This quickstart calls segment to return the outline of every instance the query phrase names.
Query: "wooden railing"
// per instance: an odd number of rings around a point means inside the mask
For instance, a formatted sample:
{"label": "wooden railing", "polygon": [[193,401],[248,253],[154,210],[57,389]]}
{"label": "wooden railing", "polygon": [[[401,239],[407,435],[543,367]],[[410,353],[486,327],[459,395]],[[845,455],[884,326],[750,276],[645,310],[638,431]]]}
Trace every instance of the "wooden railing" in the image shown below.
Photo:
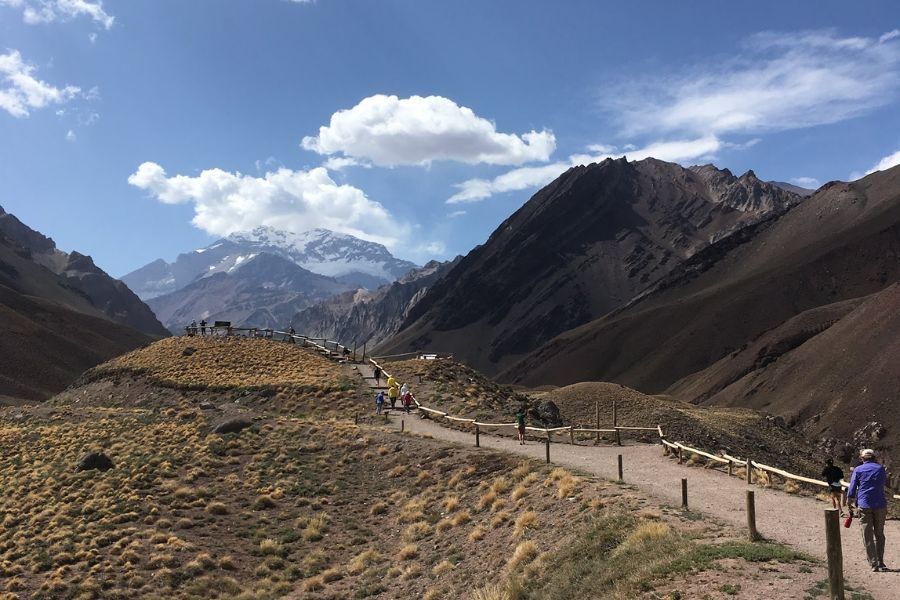
{"label": "wooden railing", "polygon": [[[661,435],[661,440],[664,448],[677,454],[679,463],[683,462],[683,453],[686,452],[704,457],[727,465],[728,475],[732,475],[732,470],[735,465],[745,467],[747,470],[745,474],[747,483],[753,483],[753,469],[777,475],[787,480],[791,480],[821,487],[828,488],[829,484],[825,481],[791,473],[783,469],[757,462],[749,458],[741,459],[723,452],[717,455],[677,442],[670,442]],[[847,481],[841,480],[842,489],[846,490],[850,486]],[[900,501],[900,495],[892,493],[892,498]]]}

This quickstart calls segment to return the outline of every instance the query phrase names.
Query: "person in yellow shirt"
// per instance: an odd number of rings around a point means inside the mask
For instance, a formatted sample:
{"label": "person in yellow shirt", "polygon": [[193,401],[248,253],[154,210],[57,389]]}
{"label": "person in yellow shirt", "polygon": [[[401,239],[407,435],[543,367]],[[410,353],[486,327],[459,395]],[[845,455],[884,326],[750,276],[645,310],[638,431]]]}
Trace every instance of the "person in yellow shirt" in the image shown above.
{"label": "person in yellow shirt", "polygon": [[398,386],[398,384],[396,380],[393,376],[389,376],[387,381],[387,385],[389,388]]}
{"label": "person in yellow shirt", "polygon": [[397,400],[399,396],[399,389],[394,385],[389,387],[388,393],[390,404],[391,409],[394,409]]}

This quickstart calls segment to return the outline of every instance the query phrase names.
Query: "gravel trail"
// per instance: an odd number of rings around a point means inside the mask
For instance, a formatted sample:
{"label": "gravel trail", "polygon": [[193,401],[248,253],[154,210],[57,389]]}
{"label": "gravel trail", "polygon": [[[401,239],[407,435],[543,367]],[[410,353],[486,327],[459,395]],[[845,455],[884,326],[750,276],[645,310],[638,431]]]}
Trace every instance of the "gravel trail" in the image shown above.
{"label": "gravel trail", "polygon": [[[633,444],[620,447],[606,446],[571,445],[567,443],[552,443],[551,448],[551,463],[609,479],[617,479],[617,454],[623,455],[625,481],[636,486],[663,504],[681,506],[681,478],[688,478],[690,509],[739,527],[746,527],[745,501],[747,488],[755,491],[757,525],[760,535],[791,547],[825,561],[824,509],[831,506],[813,498],[792,495],[776,490],[747,485],[740,478],[730,477],[718,471],[682,465],[662,455],[662,449],[660,445]],[[854,586],[862,586],[877,600],[900,600],[900,521],[888,521],[885,528],[886,542],[885,563],[895,571],[884,573],[873,573],[867,563],[859,527],[855,521],[850,530],[841,527],[845,578]],[[393,415],[391,424],[399,430],[402,417],[406,431],[464,445],[474,445],[474,434],[443,427],[432,420],[413,414],[403,416]],[[539,441],[530,441],[522,447],[515,439],[481,433],[480,442],[482,448],[505,451],[541,460],[545,460],[545,444]],[[371,377],[371,367],[360,365],[359,370],[362,375]]]}

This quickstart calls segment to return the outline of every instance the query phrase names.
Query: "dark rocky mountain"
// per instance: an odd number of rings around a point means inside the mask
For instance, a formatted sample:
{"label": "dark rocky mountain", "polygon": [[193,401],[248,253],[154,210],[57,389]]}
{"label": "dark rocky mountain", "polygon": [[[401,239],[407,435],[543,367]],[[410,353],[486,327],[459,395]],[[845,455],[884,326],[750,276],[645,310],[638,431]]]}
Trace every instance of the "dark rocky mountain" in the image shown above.
{"label": "dark rocky mountain", "polygon": [[816,190],[811,189],[798,186],[790,183],[777,181],[769,181],[768,183],[772,184],[785,190],[796,194],[802,197],[806,197],[813,194]]}
{"label": "dark rocky mountain", "polygon": [[[791,210],[725,238],[686,261],[652,289],[623,308],[557,337],[502,374],[505,380],[526,383],[565,383],[588,380],[614,381],[648,392],[660,392],[669,387],[678,396],[701,401],[718,397],[724,402],[752,403],[753,390],[760,389],[757,377],[743,378],[776,361],[786,348],[807,346],[820,328],[849,318],[861,298],[878,293],[900,279],[900,168],[893,168],[850,183],[831,182]],[[850,348],[853,336],[866,340],[865,332],[845,333],[839,348]],[[742,381],[733,396],[722,395],[724,389]],[[825,362],[809,364],[807,372],[828,367]],[[884,370],[883,378],[895,377],[896,366]],[[820,405],[831,401],[825,395],[816,401]],[[809,380],[810,389],[816,389],[816,381]]]}
{"label": "dark rocky mountain", "polygon": [[[124,283],[111,277],[93,263],[91,258],[77,252],[67,253],[58,249],[52,239],[30,228],[14,216],[0,209],[0,236],[13,254],[49,272],[53,277],[36,269],[27,268],[27,272],[16,276],[8,274],[5,284],[21,293],[55,301],[79,311],[94,314],[93,308],[107,318],[121,325],[135,329],[151,336],[165,336],[169,334],[151,311]],[[57,292],[61,287],[75,292],[82,298],[75,300],[68,296],[60,297]]]}
{"label": "dark rocky mountain", "polygon": [[371,292],[363,289],[345,292],[301,311],[292,320],[296,329],[310,335],[341,341],[344,345],[367,344],[371,348],[396,333],[409,312],[433,284],[451,269],[462,257],[458,257],[454,262],[431,261],[422,268],[412,270],[397,281]]}
{"label": "dark rocky mountain", "polygon": [[297,234],[268,227],[260,227],[248,232],[236,233],[197,250],[179,255],[174,264],[158,259],[126,275],[122,279],[142,298],[146,300],[182,289],[200,278],[221,272],[229,272],[251,256],[266,254],[282,257],[311,272],[335,279],[345,284],[347,289],[365,288],[370,289],[392,282],[417,266],[413,263],[395,258],[383,245],[358,239],[352,236],[319,229]]}
{"label": "dark rocky mountain", "polygon": [[620,159],[570,169],[530,199],[492,234],[485,244],[473,250],[427,292],[410,312],[399,333],[379,347],[379,352],[392,353],[427,348],[454,353],[461,360],[485,372],[497,373],[560,333],[596,319],[623,304],[716,240],[798,203],[801,197],[759,180],[751,170],[739,177],[709,165],[690,169],[650,158],[635,163]]}
{"label": "dark rocky mountain", "polygon": [[86,370],[115,356],[150,342],[151,337],[132,328],[121,325],[121,321],[147,325],[147,329],[157,334],[166,333],[150,312],[133,294],[121,292],[120,285],[94,266],[88,257],[75,253],[67,254],[58,250],[52,240],[26,226],[13,216],[0,209],[0,323],[4,324],[0,340],[0,404],[43,400],[62,390]]}
{"label": "dark rocky mountain", "polygon": [[147,302],[161,320],[174,333],[179,333],[193,320],[229,320],[236,326],[285,329],[291,324],[291,320],[298,311],[314,303],[348,290],[349,286],[334,279],[313,273],[280,256],[263,252],[247,255],[227,270],[214,271],[169,294],[152,298]]}

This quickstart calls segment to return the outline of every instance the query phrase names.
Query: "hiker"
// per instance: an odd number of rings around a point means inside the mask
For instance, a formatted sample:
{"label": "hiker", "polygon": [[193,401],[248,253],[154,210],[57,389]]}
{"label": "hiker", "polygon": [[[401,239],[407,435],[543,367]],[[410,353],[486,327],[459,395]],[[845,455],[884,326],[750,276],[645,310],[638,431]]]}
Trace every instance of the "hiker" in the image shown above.
{"label": "hiker", "polygon": [[516,424],[518,432],[518,437],[520,445],[525,445],[525,433],[526,429],[525,418],[525,414],[524,409],[520,409],[516,415]]}
{"label": "hiker", "polygon": [[388,394],[391,409],[394,409],[399,395],[399,391],[395,384],[394,386],[389,387]]}
{"label": "hiker", "polygon": [[197,332],[197,324],[196,320],[193,320],[189,326],[188,329],[188,335],[191,336],[195,336]]}
{"label": "hiker", "polygon": [[885,544],[884,529],[887,505],[885,495],[886,473],[884,467],[875,460],[875,450],[865,449],[859,453],[863,462],[853,470],[847,494],[847,502],[851,509],[856,505],[859,513],[859,519],[868,560],[873,572],[886,571],[887,568],[884,563],[884,548]]}
{"label": "hiker", "polygon": [[407,391],[401,398],[401,402],[404,408],[406,413],[409,414],[412,407],[414,403],[414,398],[411,392]]}
{"label": "hiker", "polygon": [[288,330],[288,334],[287,341],[290,344],[295,344],[298,343],[294,341],[294,333],[297,333],[294,331],[294,327],[292,324]]}
{"label": "hiker", "polygon": [[835,466],[832,457],[827,457],[825,463],[825,467],[820,475],[827,481],[832,502],[833,508],[841,510],[843,505],[843,491],[841,483],[844,477],[844,473],[839,467]]}
{"label": "hiker", "polygon": [[205,336],[206,334],[207,325],[207,321],[203,318],[200,323],[201,333],[201,335]]}
{"label": "hiker", "polygon": [[403,398],[409,391],[409,386],[406,382],[400,387],[399,394],[400,394],[400,398]]}
{"label": "hiker", "polygon": [[394,387],[398,385],[396,380],[393,376],[389,376],[387,380],[387,385],[390,389],[390,387]]}
{"label": "hiker", "polygon": [[376,407],[376,414],[381,414],[383,407],[385,399],[384,398],[384,391],[379,391],[376,395],[375,401]]}
{"label": "hiker", "polygon": [[380,379],[382,372],[381,368],[376,366],[373,372],[373,376],[376,382],[376,386],[380,384]]}

